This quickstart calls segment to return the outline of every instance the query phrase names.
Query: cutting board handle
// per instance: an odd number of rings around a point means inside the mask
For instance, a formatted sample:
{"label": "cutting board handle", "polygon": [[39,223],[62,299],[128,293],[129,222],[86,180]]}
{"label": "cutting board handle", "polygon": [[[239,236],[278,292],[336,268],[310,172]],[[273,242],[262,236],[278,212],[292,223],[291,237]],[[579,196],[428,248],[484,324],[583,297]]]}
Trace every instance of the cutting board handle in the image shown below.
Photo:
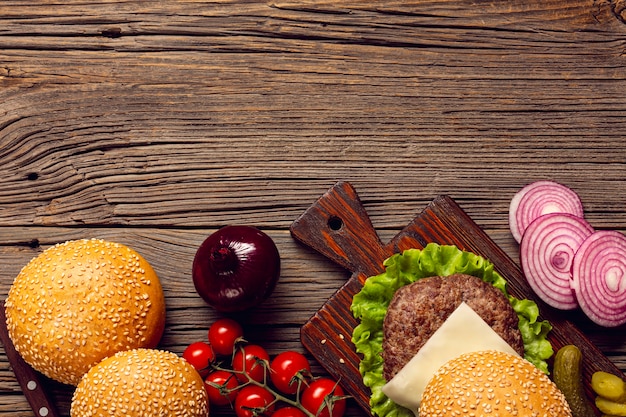
{"label": "cutting board handle", "polygon": [[390,255],[384,247],[373,226],[354,188],[347,182],[339,182],[332,187],[298,218],[292,224],[290,228],[291,235],[297,240],[315,250],[353,273],[362,273],[368,276],[383,272],[382,262]]}

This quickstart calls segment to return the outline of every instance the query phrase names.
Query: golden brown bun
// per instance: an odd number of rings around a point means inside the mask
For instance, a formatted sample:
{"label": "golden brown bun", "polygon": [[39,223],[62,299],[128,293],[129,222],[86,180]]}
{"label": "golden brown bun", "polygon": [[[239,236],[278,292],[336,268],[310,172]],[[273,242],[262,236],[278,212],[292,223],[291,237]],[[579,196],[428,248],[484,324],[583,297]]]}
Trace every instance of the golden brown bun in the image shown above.
{"label": "golden brown bun", "polygon": [[120,352],[112,357],[105,359],[90,370],[79,383],[73,395],[70,412],[70,417],[128,417],[151,416],[176,417],[206,417],[208,413],[208,400],[203,380],[198,373],[187,361],[173,353],[161,350],[149,349],[135,349],[130,351]]}
{"label": "golden brown bun", "polygon": [[162,335],[165,322],[165,303],[161,284],[152,267],[135,251],[121,244],[92,239],[71,241],[56,245],[46,250],[27,264],[14,280],[5,303],[9,334],[17,350],[27,363],[50,378],[66,384],[76,385],[89,369],[104,358],[123,350],[141,347],[156,347]]}
{"label": "golden brown bun", "polygon": [[544,416],[565,417],[572,415],[564,396],[548,376],[523,358],[507,353],[495,351],[483,351],[464,354],[448,362],[440,368],[427,385],[424,391],[419,411],[420,417],[435,417],[452,415],[467,416],[483,416],[490,415],[502,417]]}

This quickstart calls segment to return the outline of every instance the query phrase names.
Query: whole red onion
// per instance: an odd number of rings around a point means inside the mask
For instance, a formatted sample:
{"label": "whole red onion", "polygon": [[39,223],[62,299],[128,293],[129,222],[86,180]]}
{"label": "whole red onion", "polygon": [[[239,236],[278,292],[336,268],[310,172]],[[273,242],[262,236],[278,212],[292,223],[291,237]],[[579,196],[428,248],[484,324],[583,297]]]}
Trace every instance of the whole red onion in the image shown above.
{"label": "whole red onion", "polygon": [[197,292],[207,303],[219,311],[226,312],[236,312],[252,308],[268,298],[273,291],[280,275],[280,258],[278,250],[273,240],[266,234],[255,227],[231,225],[223,227],[212,234],[201,244],[197,251],[193,262],[192,277]]}

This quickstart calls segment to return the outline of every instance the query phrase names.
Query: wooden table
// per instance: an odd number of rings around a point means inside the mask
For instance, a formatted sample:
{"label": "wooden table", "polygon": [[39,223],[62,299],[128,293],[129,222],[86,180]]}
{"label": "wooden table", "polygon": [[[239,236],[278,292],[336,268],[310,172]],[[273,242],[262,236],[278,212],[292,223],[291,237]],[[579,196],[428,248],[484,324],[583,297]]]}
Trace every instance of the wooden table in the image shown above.
{"label": "wooden table", "polygon": [[[517,259],[518,248],[507,228],[508,201],[526,182],[549,178],[573,187],[583,200],[588,220],[597,228],[626,230],[626,3],[622,0],[385,1],[161,2],[122,1],[58,3],[10,0],[0,2],[0,294],[3,299],[20,268],[49,245],[70,239],[98,237],[127,243],[145,256],[161,276],[169,311],[162,347],[181,353],[187,343],[205,337],[208,323],[220,315],[202,302],[193,289],[189,270],[197,247],[207,235],[226,223],[255,225],[273,237],[283,257],[282,277],[273,296],[252,314],[239,316],[251,340],[265,345],[273,354],[286,349],[302,350],[298,329],[347,280],[349,273],[296,241],[289,234],[289,225],[338,179],[353,183],[383,241],[389,240],[437,195],[450,195],[512,259]],[[0,356],[0,416],[32,416],[3,352]],[[585,331],[621,369],[626,369],[626,343],[622,331],[602,331],[590,325]],[[67,415],[71,390],[51,383],[60,410]],[[352,403],[349,414],[365,415]]]}

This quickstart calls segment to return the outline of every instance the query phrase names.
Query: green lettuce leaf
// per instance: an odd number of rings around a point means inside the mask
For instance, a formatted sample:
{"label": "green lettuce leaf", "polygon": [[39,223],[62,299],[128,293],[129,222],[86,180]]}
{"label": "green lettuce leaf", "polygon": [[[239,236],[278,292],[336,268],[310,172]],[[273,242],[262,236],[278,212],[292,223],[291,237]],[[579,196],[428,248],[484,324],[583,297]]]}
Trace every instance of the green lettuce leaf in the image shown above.
{"label": "green lettuce leaf", "polygon": [[383,394],[382,388],[386,382],[383,376],[382,344],[383,336],[383,323],[387,308],[395,291],[399,288],[422,278],[433,276],[446,276],[456,273],[462,273],[478,277],[500,289],[507,297],[519,318],[519,326],[525,346],[525,358],[547,374],[548,366],[546,361],[555,353],[546,335],[553,327],[546,321],[538,320],[539,313],[537,304],[530,300],[520,300],[508,294],[505,279],[496,272],[491,262],[473,253],[462,251],[455,246],[431,243],[422,249],[410,249],[390,257],[384,262],[385,272],[367,279],[361,291],[354,296],[351,308],[353,314],[360,322],[353,331],[352,340],[361,356],[360,371],[365,385],[371,389],[370,405],[373,414],[382,417],[413,417],[413,412],[396,404]]}

